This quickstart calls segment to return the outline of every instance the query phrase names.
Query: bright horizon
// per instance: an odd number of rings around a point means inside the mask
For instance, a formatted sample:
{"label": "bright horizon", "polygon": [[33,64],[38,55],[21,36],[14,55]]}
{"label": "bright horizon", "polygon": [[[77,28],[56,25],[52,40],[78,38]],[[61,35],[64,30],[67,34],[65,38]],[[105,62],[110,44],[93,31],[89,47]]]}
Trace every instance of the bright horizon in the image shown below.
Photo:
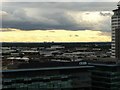
{"label": "bright horizon", "polygon": [[[3,3],[3,7],[1,12],[0,10],[0,14],[2,22],[2,28],[0,28],[0,42],[111,42],[111,17],[113,14],[112,10],[116,8],[116,3],[93,3],[93,5],[90,2],[86,3],[57,3],[59,2],[54,3],[50,3],[46,2],[42,3],[41,2],[37,3],[33,2],[29,3],[30,2],[26,3],[25,2],[21,3],[16,2],[16,3],[9,2],[7,3]],[[80,5],[84,5],[85,6],[80,7]],[[97,5],[94,6],[94,4],[99,4]],[[104,6],[102,8],[101,4],[102,5]],[[108,6],[105,5],[107,4]]]}
{"label": "bright horizon", "polygon": [[41,30],[28,31],[24,31],[13,29],[12,30],[14,31],[5,32],[5,31],[1,33],[0,34],[0,38],[1,38],[3,42],[104,42],[102,41],[106,42],[111,40],[110,36],[102,35],[99,34],[103,34],[99,31],[93,31],[89,30],[81,31],[74,31],[58,30],[45,30],[47,31]]}

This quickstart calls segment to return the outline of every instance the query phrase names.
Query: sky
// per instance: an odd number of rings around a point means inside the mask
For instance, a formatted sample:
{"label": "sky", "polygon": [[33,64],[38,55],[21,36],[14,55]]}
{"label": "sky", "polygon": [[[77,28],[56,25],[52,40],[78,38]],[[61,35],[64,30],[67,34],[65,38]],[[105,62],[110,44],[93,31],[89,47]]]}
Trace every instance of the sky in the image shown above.
{"label": "sky", "polygon": [[5,1],[7,2],[2,2],[2,8],[0,12],[0,19],[2,22],[2,27],[0,27],[0,41],[3,42],[54,42],[102,42],[111,41],[111,17],[113,14],[112,10],[116,9],[118,0],[113,0],[116,2],[110,2],[106,0],[106,2],[95,2],[95,0],[92,0],[92,2],[36,2],[11,2],[8,0]]}

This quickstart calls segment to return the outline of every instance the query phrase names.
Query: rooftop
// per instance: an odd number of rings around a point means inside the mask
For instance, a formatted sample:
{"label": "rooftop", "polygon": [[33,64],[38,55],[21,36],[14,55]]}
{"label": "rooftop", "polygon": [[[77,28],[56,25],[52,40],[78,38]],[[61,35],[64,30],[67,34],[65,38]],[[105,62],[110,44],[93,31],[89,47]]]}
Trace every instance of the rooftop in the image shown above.
{"label": "rooftop", "polygon": [[80,69],[85,68],[93,68],[95,66],[71,66],[67,67],[49,67],[41,68],[37,68],[23,69],[18,69],[10,70],[6,70],[0,71],[1,72],[16,72],[29,71],[37,71],[41,70],[39,71],[44,70],[54,70],[67,69],[77,69],[82,68]]}
{"label": "rooftop", "polygon": [[88,65],[98,66],[102,66],[113,67],[117,67],[115,66],[120,67],[120,64],[108,64],[96,63],[88,63]]}

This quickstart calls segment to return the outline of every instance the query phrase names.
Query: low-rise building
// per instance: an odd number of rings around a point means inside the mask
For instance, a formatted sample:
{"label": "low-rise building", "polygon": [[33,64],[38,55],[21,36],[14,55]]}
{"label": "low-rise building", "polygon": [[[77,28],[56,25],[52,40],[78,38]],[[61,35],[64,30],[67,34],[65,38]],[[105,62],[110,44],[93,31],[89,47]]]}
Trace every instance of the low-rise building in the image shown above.
{"label": "low-rise building", "polygon": [[67,90],[65,89],[74,90],[72,89],[79,90],[91,90],[91,73],[88,71],[94,68],[93,66],[84,65],[82,66],[76,66],[54,67],[35,68],[30,69],[26,69],[8,70],[4,70],[2,71],[3,75],[2,84],[3,82],[3,89],[1,90],[6,90],[10,89],[15,90],[46,90],[46,89],[53,90]]}

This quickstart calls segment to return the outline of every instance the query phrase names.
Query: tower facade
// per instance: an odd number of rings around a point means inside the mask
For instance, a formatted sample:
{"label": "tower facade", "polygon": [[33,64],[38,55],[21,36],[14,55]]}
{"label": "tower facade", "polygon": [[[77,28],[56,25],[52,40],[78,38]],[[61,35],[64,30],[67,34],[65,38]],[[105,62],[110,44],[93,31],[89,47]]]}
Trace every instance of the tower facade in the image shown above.
{"label": "tower facade", "polygon": [[114,14],[112,17],[112,58],[115,58],[120,60],[120,3],[119,1],[117,6],[119,7],[117,9],[113,10]]}

